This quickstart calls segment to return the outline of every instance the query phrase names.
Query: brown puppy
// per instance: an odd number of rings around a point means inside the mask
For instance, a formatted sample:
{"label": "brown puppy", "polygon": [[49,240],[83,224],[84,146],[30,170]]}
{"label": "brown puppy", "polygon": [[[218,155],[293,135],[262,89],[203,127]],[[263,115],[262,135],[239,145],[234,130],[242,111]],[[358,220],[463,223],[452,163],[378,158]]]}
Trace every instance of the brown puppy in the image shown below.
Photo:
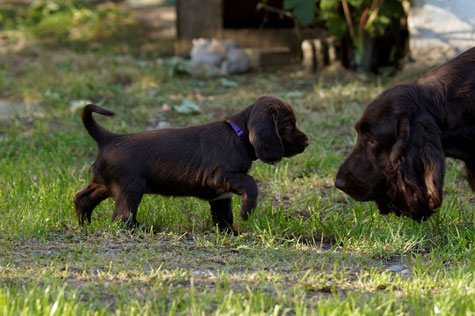
{"label": "brown puppy", "polygon": [[417,221],[429,218],[441,204],[445,165],[444,160],[446,156],[460,159],[465,162],[470,186],[475,191],[475,48],[471,48],[450,61],[432,70],[420,78],[408,83],[398,84],[384,91],[369,103],[355,126],[358,136],[357,143],[352,152],[339,169],[335,183],[336,187],[342,190],[358,201],[376,201],[381,213],[386,214],[393,212],[399,215],[406,215]]}
{"label": "brown puppy", "polygon": [[158,130],[134,134],[115,134],[106,130],[95,122],[92,116],[92,112],[110,116],[114,114],[96,105],[87,105],[82,111],[82,120],[87,130],[98,146],[98,155],[93,167],[93,177],[89,185],[75,194],[74,202],[79,223],[90,222],[93,209],[104,199],[112,196],[115,200],[115,209],[111,220],[119,219],[132,225],[137,225],[136,216],[138,207],[143,194],[160,194],[168,196],[193,196],[209,201],[214,224],[221,230],[230,230],[234,232],[231,204],[232,193],[242,195],[241,217],[246,220],[249,213],[256,207],[258,191],[255,181],[247,173],[251,166],[253,160],[259,159],[266,163],[276,163],[284,157],[290,157],[304,151],[308,144],[307,136],[296,127],[295,115],[290,105],[277,97],[266,96],[260,98],[241,112],[227,118],[228,122],[223,120],[186,128]]}

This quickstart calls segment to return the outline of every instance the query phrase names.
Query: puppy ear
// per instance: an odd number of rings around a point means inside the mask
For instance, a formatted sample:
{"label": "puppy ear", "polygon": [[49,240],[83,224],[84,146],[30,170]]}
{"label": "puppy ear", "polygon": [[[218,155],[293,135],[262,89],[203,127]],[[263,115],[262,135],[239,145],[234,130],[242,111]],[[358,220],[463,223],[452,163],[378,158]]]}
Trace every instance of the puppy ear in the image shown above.
{"label": "puppy ear", "polygon": [[411,122],[407,116],[402,116],[398,123],[398,135],[389,158],[385,173],[389,186],[387,199],[401,212],[416,220],[428,219],[442,203],[442,194],[445,166],[445,156],[442,150],[438,127],[431,117],[422,115]]}
{"label": "puppy ear", "polygon": [[284,150],[282,142],[278,132],[276,113],[277,109],[273,107],[268,107],[264,109],[257,109],[252,112],[250,116],[248,125],[250,142],[255,149],[256,155],[259,159],[266,163],[274,163],[280,161],[284,155]]}

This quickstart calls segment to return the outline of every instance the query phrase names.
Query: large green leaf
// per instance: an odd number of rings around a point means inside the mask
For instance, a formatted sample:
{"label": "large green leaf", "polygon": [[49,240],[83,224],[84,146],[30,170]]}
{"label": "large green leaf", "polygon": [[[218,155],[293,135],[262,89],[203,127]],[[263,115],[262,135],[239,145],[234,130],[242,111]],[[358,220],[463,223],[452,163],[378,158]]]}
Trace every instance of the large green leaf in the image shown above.
{"label": "large green leaf", "polygon": [[322,19],[326,20],[328,18],[334,14],[338,12],[340,0],[321,0],[320,3],[320,11]]}
{"label": "large green leaf", "polygon": [[315,14],[316,0],[284,0],[284,10],[292,10],[293,13],[297,18],[302,25],[306,25],[310,24],[313,20]]}
{"label": "large green leaf", "polygon": [[347,27],[347,25],[345,21],[341,16],[335,15],[330,17],[326,20],[326,25],[332,34],[339,38],[343,37],[346,31]]}
{"label": "large green leaf", "polygon": [[[354,7],[359,7],[363,4],[364,0],[347,0],[348,3]],[[336,2],[340,2],[339,0]]]}

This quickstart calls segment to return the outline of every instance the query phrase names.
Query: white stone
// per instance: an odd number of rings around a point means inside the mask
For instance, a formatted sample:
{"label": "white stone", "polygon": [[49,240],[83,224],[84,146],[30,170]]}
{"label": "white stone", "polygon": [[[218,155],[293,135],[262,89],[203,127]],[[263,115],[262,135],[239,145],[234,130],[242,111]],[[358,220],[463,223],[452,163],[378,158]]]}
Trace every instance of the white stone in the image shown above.
{"label": "white stone", "polygon": [[220,40],[214,39],[210,40],[201,38],[193,40],[193,46],[191,52],[191,58],[192,74],[205,72],[207,77],[209,73],[230,74],[236,74],[243,73],[249,70],[251,62],[249,56],[243,49],[239,48],[236,42],[232,40]]}
{"label": "white stone", "polygon": [[221,66],[221,71],[225,74],[236,74],[243,73],[248,71],[250,67],[250,58],[245,51],[239,48],[232,47],[227,50],[226,57]]}
{"label": "white stone", "polygon": [[200,39],[193,40],[193,46],[191,52],[191,62],[193,66],[203,64],[212,66],[219,67],[221,63],[225,56],[224,53],[217,52],[216,42],[213,43],[208,40],[200,38]]}
{"label": "white stone", "polygon": [[450,58],[475,45],[475,0],[449,0],[445,1],[437,0],[414,0],[409,12],[408,21],[408,25],[410,37],[409,42],[410,52],[413,58],[425,57],[428,54],[444,54]]}

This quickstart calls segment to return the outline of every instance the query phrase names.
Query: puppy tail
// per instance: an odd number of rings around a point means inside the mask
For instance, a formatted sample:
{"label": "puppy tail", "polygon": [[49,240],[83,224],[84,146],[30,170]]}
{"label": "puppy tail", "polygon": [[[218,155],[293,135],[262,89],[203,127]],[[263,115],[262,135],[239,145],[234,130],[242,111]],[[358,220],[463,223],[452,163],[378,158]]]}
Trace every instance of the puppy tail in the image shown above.
{"label": "puppy tail", "polygon": [[109,136],[114,134],[108,131],[97,123],[94,119],[92,115],[93,112],[103,115],[108,116],[113,116],[114,113],[96,105],[92,104],[88,104],[83,108],[82,115],[82,120],[84,125],[86,129],[90,135],[97,143],[101,143]]}

